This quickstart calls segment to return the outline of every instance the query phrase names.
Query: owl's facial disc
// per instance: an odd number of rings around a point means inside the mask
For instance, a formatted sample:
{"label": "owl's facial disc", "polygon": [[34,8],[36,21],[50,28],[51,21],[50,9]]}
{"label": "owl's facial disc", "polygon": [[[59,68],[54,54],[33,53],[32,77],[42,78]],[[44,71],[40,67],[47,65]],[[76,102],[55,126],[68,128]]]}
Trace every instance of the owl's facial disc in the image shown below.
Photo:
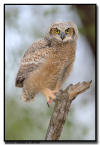
{"label": "owl's facial disc", "polygon": [[63,43],[67,42],[71,40],[73,40],[74,33],[75,33],[73,28],[71,26],[70,28],[66,28],[68,29],[61,30],[57,28],[51,28],[50,33],[53,39],[59,42]]}

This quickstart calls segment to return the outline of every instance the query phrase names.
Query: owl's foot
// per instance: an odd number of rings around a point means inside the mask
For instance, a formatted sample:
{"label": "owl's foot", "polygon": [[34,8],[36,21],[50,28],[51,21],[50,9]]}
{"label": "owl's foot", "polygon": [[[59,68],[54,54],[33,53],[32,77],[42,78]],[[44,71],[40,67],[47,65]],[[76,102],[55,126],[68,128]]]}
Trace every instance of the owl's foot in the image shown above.
{"label": "owl's foot", "polygon": [[56,97],[55,93],[57,92],[51,90],[47,88],[46,88],[42,90],[42,92],[46,97],[48,106],[51,104]]}

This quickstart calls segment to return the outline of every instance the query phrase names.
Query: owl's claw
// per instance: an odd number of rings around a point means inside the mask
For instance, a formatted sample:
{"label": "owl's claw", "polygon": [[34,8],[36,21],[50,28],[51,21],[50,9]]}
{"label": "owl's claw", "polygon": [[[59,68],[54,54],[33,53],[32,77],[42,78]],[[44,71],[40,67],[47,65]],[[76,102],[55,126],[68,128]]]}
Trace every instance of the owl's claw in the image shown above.
{"label": "owl's claw", "polygon": [[46,88],[41,91],[46,97],[48,106],[53,102],[56,97],[56,95],[57,91],[55,90],[51,90],[47,88]]}
{"label": "owl's claw", "polygon": [[54,98],[51,98],[50,96],[48,103],[49,105],[53,102]]}
{"label": "owl's claw", "polygon": [[53,102],[54,98],[53,100],[50,96],[49,99],[47,102],[48,107],[50,107],[50,104]]}

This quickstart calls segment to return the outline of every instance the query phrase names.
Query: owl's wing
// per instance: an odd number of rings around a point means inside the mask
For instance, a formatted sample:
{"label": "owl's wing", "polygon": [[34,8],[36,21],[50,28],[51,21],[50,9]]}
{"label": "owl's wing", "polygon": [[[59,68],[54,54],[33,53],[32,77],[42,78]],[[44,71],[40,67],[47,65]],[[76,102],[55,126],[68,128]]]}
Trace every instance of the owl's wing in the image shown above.
{"label": "owl's wing", "polygon": [[23,83],[24,81],[30,73],[37,70],[45,61],[47,57],[48,53],[45,51],[48,50],[48,46],[49,47],[46,41],[42,39],[43,40],[40,40],[32,44],[32,45],[25,53],[21,61],[21,64],[19,70],[17,74],[16,81],[15,83],[16,87],[23,87]]}

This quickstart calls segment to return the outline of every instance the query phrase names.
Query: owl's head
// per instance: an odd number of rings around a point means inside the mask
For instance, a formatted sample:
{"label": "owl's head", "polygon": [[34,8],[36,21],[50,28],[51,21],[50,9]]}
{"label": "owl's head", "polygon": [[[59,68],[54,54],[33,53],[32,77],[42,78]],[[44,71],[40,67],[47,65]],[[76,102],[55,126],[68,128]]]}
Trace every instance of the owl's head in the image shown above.
{"label": "owl's head", "polygon": [[69,41],[71,41],[75,40],[73,41],[77,40],[78,35],[78,31],[77,27],[74,23],[70,22],[58,22],[51,24],[51,25],[48,30],[45,37],[46,37],[46,39],[60,43],[65,43]]}

